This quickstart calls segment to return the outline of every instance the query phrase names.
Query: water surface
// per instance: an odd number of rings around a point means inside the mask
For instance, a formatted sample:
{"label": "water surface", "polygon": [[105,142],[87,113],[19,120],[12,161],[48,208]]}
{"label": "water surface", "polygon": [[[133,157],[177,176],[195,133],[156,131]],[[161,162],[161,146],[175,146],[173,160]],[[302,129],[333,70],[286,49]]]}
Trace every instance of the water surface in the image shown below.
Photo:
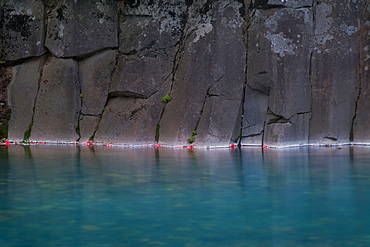
{"label": "water surface", "polygon": [[370,147],[321,148],[309,147],[278,150],[257,148],[198,150],[154,148],[116,148],[73,146],[0,146],[0,246],[9,247],[97,246],[108,247],[131,246],[259,246],[295,246],[370,246]]}

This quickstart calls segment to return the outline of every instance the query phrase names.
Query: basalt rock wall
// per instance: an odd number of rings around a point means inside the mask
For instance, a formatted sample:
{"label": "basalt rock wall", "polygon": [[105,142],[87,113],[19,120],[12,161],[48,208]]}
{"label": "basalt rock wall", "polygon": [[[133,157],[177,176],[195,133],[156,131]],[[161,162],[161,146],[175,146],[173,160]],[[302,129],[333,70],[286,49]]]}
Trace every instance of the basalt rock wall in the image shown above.
{"label": "basalt rock wall", "polygon": [[186,145],[190,142],[199,146],[226,146],[230,144],[281,146],[314,144],[369,143],[370,103],[370,0],[158,0],[93,0],[5,0],[0,3],[1,66],[0,71],[0,127],[4,136],[13,141],[31,140],[36,141],[71,142],[92,140],[98,143]]}

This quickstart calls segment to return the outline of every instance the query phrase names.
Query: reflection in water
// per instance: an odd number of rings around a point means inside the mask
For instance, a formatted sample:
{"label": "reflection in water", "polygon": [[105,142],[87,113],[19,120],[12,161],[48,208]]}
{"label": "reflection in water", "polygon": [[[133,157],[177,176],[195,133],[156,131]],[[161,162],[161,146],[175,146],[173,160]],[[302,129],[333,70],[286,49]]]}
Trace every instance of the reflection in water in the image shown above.
{"label": "reflection in water", "polygon": [[322,148],[266,149],[257,148],[239,149],[197,150],[154,148],[141,149],[74,146],[0,146],[0,246],[146,246],[370,246],[370,217],[367,212],[370,205],[370,182],[369,149],[365,147]]}

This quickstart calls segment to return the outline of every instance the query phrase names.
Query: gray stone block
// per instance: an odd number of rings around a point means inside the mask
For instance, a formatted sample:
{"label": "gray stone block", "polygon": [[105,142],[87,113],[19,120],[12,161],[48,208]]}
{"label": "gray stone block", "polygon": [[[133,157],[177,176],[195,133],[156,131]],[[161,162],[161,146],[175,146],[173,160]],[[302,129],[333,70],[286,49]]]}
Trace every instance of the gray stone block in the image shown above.
{"label": "gray stone block", "polygon": [[120,24],[120,30],[122,30],[119,37],[120,45],[120,51],[126,54],[130,54],[141,53],[147,49],[151,49],[158,41],[160,37],[159,28],[159,23],[153,17],[149,16],[127,16]]}
{"label": "gray stone block", "polygon": [[[13,67],[14,74],[11,82],[8,87],[8,93],[9,101],[8,101],[12,111],[11,118],[9,122],[8,139],[15,141],[23,141],[25,133],[29,128],[33,120],[33,116],[36,97],[38,90],[42,67],[46,58],[44,57],[36,59],[33,59]],[[26,77],[28,83],[24,83]]]}
{"label": "gray stone block", "polygon": [[[270,91],[269,108],[275,113],[283,116],[287,119],[296,114],[310,111],[311,105],[310,76],[310,64],[311,44],[313,40],[313,25],[312,14],[306,9],[283,9],[268,17],[268,21],[274,21],[278,24],[275,26],[269,26],[264,36],[270,43],[270,49],[272,59],[269,61],[272,71],[268,71],[273,79]],[[291,24],[293,19],[294,25]]]}
{"label": "gray stone block", "polygon": [[97,116],[95,116],[81,115],[81,117],[79,120],[79,127],[80,135],[79,142],[85,142],[90,141],[90,139],[94,134],[99,123],[99,117]]}
{"label": "gray stone block", "polygon": [[135,144],[146,144],[156,142],[157,126],[160,120],[161,114],[165,103],[161,102],[161,98],[167,94],[170,88],[170,84],[173,62],[158,58],[145,57],[128,60],[121,56],[118,63],[117,68],[113,74],[111,86],[109,92],[109,100],[101,119],[98,130],[95,136],[95,141],[100,142]]}
{"label": "gray stone block", "polygon": [[243,128],[243,135],[240,141],[240,144],[244,146],[260,146],[263,144],[264,124],[257,124],[259,125],[250,126]]}
{"label": "gray stone block", "polygon": [[148,57],[155,58],[160,57],[167,60],[173,60],[179,42],[185,19],[186,7],[185,0],[177,0],[175,1],[139,1],[134,4],[128,3],[123,5],[122,12],[124,16],[121,19],[119,25],[121,31],[119,35],[119,48],[122,53],[126,55],[134,55],[138,57]]}
{"label": "gray stone block", "polygon": [[243,139],[241,145],[262,145],[263,141],[262,139],[263,135],[266,118],[268,107],[268,102],[269,98],[268,94],[266,94],[258,90],[254,89],[247,85],[245,89],[245,93],[244,106],[242,135]]}
{"label": "gray stone block", "polygon": [[131,59],[127,59],[123,56],[120,56],[118,62],[117,68],[114,73],[109,91],[112,94],[126,94],[127,96],[132,95],[141,98],[148,98],[160,90],[163,84],[171,75],[173,67],[173,63],[160,57],[155,58],[145,57]]}
{"label": "gray stone block", "polygon": [[104,112],[94,139],[94,141],[104,143],[135,144],[150,144],[156,142],[157,126],[165,103],[160,101],[161,98],[168,89],[169,91],[169,83],[167,82],[158,93],[147,99],[131,97],[115,97],[110,99],[106,107]]}
{"label": "gray stone block", "polygon": [[[269,122],[268,109],[276,115],[283,119],[288,120],[297,115],[311,112],[310,60],[311,50],[311,45],[313,41],[313,22],[312,13],[307,9],[299,9],[285,8],[283,9],[255,10],[255,14],[251,21],[249,31],[249,37],[253,37],[248,44],[247,85],[245,96],[243,131],[243,136],[248,137],[253,137],[250,144],[256,144],[260,139],[262,142],[262,132],[264,135],[264,139],[269,141],[269,144],[273,144],[274,139],[278,142],[276,145],[284,145],[285,140],[292,144],[293,138],[275,138],[267,136],[271,134],[275,135],[273,131],[260,130],[260,127]],[[279,124],[279,128],[285,128],[289,125],[289,132],[297,133],[296,143],[302,143],[302,141],[307,141],[308,129],[292,129],[299,128],[304,124],[288,124],[283,125]],[[310,118],[303,118],[307,126]],[[244,138],[243,143],[248,145],[248,138]],[[307,138],[304,140],[298,139],[302,137]]]}
{"label": "gray stone block", "polygon": [[107,48],[113,48],[118,47],[118,38],[117,27],[118,19],[117,2],[113,0],[99,1],[84,1],[64,0],[58,9],[54,9],[48,16],[48,24],[46,40],[46,46],[51,53],[59,57],[65,57],[82,56],[100,50]]}
{"label": "gray stone block", "polygon": [[0,61],[12,61],[34,56],[40,56],[45,53],[46,50],[44,45],[45,35],[44,10],[44,5],[38,1],[34,0],[25,0],[23,1],[11,0],[0,3],[1,12],[2,12],[0,29],[1,41]]}
{"label": "gray stone block", "polygon": [[358,36],[359,40],[358,53],[359,51],[359,78],[360,82],[359,93],[359,97],[357,103],[357,110],[355,114],[353,125],[353,132],[352,141],[356,142],[369,143],[370,141],[370,116],[369,112],[370,106],[370,86],[369,82],[370,74],[370,2],[364,0],[359,2],[365,7],[363,7],[359,17],[360,21],[360,27]]}
{"label": "gray stone block", "polygon": [[81,109],[80,88],[78,80],[78,63],[72,59],[62,59],[51,57],[45,62],[41,82],[35,105],[34,122],[32,128],[30,139],[38,141],[76,141],[79,137],[76,131],[78,124],[78,120]]}
{"label": "gray stone block", "polygon": [[180,33],[178,29],[182,26],[184,1],[153,2],[141,1],[134,4],[130,2],[124,4],[121,10],[123,14],[119,25],[121,32],[119,36],[120,44],[119,49],[121,54],[118,58],[117,65],[112,77],[109,93],[109,100],[104,112],[94,139],[97,142],[104,142],[134,144],[143,144],[154,143],[158,137],[159,123],[161,115],[166,103],[161,102],[161,98],[169,93],[174,65],[175,56],[180,40]]}
{"label": "gray stone block", "polygon": [[81,88],[82,110],[82,114],[93,115],[99,115],[101,114],[106,103],[108,98],[109,88],[112,74],[115,67],[115,64],[117,52],[113,50],[107,50],[82,60],[79,64],[79,77]]}
{"label": "gray stone block", "polygon": [[[245,63],[245,49],[243,38],[242,27],[244,20],[240,15],[241,4],[235,1],[218,1],[210,7],[207,3],[197,2],[189,8],[189,17],[185,31],[184,47],[179,48],[182,52],[178,62],[178,66],[174,78],[173,89],[171,94],[172,100],[166,107],[161,122],[160,143],[176,145],[187,144],[187,139],[192,136],[192,131],[196,129],[199,121],[199,131],[196,141],[199,145],[216,144],[228,145],[233,140],[235,124],[241,119],[238,118],[242,95],[242,87],[244,83]],[[220,114],[226,110],[234,113],[233,117],[224,118]],[[225,103],[230,105],[220,105]],[[216,135],[220,135],[218,140]],[[205,113],[204,119],[202,113]]]}
{"label": "gray stone block", "polygon": [[[197,136],[196,134],[195,144],[199,146],[226,146],[231,143],[235,143],[240,135],[241,117],[241,100],[234,99],[230,99],[220,96],[212,96],[207,98],[197,129]],[[242,92],[241,88],[239,92]]]}
{"label": "gray stone block", "polygon": [[8,121],[10,120],[11,114],[11,110],[8,101],[8,94],[7,90],[8,86],[12,80],[13,78],[13,72],[11,67],[0,66],[0,138],[7,138],[8,126]]}
{"label": "gray stone block", "polygon": [[274,114],[270,114],[271,119],[266,123],[263,144],[269,146],[291,146],[304,145],[308,143],[309,129],[309,120],[312,114],[308,113],[303,114],[299,114],[292,116],[289,120],[283,119],[276,119]]}
{"label": "gray stone block", "polygon": [[352,125],[352,121],[355,115],[356,100],[358,96],[359,80],[358,71],[359,59],[359,49],[358,45],[359,33],[358,29],[359,21],[358,19],[360,8],[359,2],[353,1],[336,3],[332,1],[321,1],[315,8],[316,23],[315,34],[315,45],[312,57],[311,67],[312,93],[312,115],[310,127],[310,143],[346,143],[350,141]]}

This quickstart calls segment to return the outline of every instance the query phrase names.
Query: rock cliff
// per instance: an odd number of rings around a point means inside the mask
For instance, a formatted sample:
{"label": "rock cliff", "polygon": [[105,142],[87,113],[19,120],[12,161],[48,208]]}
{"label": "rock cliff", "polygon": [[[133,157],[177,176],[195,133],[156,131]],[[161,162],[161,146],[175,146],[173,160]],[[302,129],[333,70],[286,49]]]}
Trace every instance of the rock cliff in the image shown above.
{"label": "rock cliff", "polygon": [[370,103],[370,0],[157,0],[93,0],[5,0],[0,3],[0,33],[1,37],[0,72],[0,136],[15,141],[85,142],[91,140],[98,143],[186,145],[190,142],[198,146],[227,146],[231,144],[281,146],[315,144],[369,143]]}

